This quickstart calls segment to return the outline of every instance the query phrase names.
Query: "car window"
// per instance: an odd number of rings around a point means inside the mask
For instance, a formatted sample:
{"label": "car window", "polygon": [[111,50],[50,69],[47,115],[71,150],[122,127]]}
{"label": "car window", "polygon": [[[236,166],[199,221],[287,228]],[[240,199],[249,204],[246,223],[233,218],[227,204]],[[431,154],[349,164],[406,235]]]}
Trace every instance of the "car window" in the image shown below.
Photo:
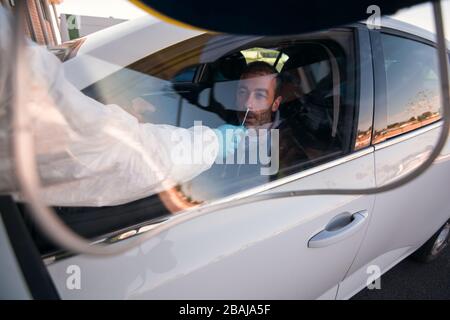
{"label": "car window", "polygon": [[268,63],[276,68],[279,72],[282,70],[285,63],[289,58],[286,54],[282,52],[275,49],[261,48],[251,48],[240,51],[245,58],[247,64],[256,61],[263,61]]}
{"label": "car window", "polygon": [[429,45],[413,40],[397,36],[382,33],[381,38],[384,56],[384,67],[386,74],[387,122],[387,127],[382,131],[375,133],[375,141],[379,142],[399,135],[424,126],[441,119],[440,92],[438,73],[438,65],[436,49]]}
{"label": "car window", "polygon": [[[278,48],[273,46],[265,51],[261,46],[257,46],[231,53],[208,66],[208,74],[204,75],[205,86],[209,88],[209,105],[205,108],[196,108],[192,105],[182,111],[181,121],[184,126],[192,125],[195,119],[203,119],[206,125],[215,127],[225,124],[242,125],[242,118],[238,115],[242,112],[236,102],[240,80],[239,77],[248,65],[257,61],[266,62],[275,67],[277,57],[286,57],[278,74],[281,79],[280,94],[283,98],[279,108],[273,115],[273,127],[279,132],[279,166],[276,173],[263,176],[260,172],[262,164],[240,163],[236,156],[234,164],[216,164],[209,170],[179,187],[179,192],[196,203],[215,200],[268,183],[338,157],[349,152],[353,113],[355,109],[354,93],[351,79],[355,71],[353,58],[334,42],[300,42]],[[239,70],[237,74],[221,72],[224,60],[229,70]],[[246,154],[241,156],[249,160],[250,155]],[[210,113],[216,115],[212,120]]]}
{"label": "car window", "polygon": [[175,77],[171,80],[174,82],[190,82],[194,81],[194,79],[196,72],[198,68],[197,66],[193,66],[186,68],[187,69],[181,71],[175,75]]}

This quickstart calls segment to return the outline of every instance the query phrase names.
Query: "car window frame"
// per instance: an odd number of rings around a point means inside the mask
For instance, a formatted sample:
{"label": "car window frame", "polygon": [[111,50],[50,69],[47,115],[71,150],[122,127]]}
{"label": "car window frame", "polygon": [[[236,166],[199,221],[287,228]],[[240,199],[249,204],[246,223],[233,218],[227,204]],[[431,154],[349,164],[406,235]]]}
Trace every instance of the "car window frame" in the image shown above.
{"label": "car window frame", "polygon": [[[303,168],[296,172],[289,173],[286,177],[279,178],[266,182],[259,186],[249,188],[251,189],[260,187],[269,186],[276,181],[291,177],[306,171],[351,155],[356,151],[361,150],[370,146],[371,134],[368,142],[361,146],[356,147],[356,140],[358,130],[363,128],[371,133],[371,128],[373,128],[373,69],[372,64],[361,66],[362,54],[371,56],[369,36],[365,25],[357,24],[354,24],[323,31],[319,33],[313,33],[305,35],[282,36],[276,37],[256,37],[249,41],[226,52],[222,53],[221,57],[231,54],[237,51],[245,50],[252,47],[265,47],[280,51],[281,54],[286,54],[282,48],[278,48],[277,45],[282,45],[283,41],[289,40],[291,46],[296,43],[317,42],[320,44],[325,45],[321,42],[334,42],[338,45],[342,45],[329,34],[343,32],[347,32],[351,33],[352,48],[350,58],[353,60],[348,63],[354,63],[357,67],[350,71],[353,72],[352,79],[354,86],[352,94],[352,103],[354,103],[350,132],[345,140],[345,144],[342,150],[342,154],[327,158],[323,161],[316,163],[309,167]],[[200,76],[192,83],[200,84],[204,82],[209,84],[211,74],[205,75],[206,64],[203,64],[199,71]],[[243,189],[235,194],[245,193],[247,191]],[[363,90],[359,90],[365,82],[366,86]],[[340,99],[348,99],[347,94]],[[348,72],[347,68],[343,71]],[[348,117],[345,121],[349,122]]]}
{"label": "car window frame", "polygon": [[[321,38],[318,34],[322,35],[333,32],[346,31],[351,32],[353,37],[352,39],[354,47],[353,60],[358,67],[354,69],[353,79],[356,86],[354,94],[354,100],[355,104],[354,117],[352,120],[353,127],[350,136],[350,140],[347,144],[350,148],[344,156],[361,149],[369,146],[370,142],[357,148],[355,143],[358,130],[364,128],[367,130],[373,127],[372,118],[373,110],[373,106],[371,102],[373,99],[373,65],[361,66],[362,54],[371,57],[370,43],[367,28],[364,24],[357,23],[349,25],[304,35],[297,35],[274,37],[255,37],[248,42],[225,53],[221,56],[225,56],[234,52],[247,49],[253,45],[258,46],[262,44],[268,44],[268,48],[273,40],[277,38],[280,43],[289,39],[292,43],[297,42],[303,42],[322,40],[330,40],[325,37]],[[198,76],[193,83],[198,83],[209,82],[209,75],[205,75],[208,64],[202,64],[199,69]],[[363,84],[367,84],[364,89],[360,93],[360,88]],[[363,119],[371,119],[364,124]],[[281,48],[280,54],[286,54]],[[362,99],[365,102],[361,103]]]}

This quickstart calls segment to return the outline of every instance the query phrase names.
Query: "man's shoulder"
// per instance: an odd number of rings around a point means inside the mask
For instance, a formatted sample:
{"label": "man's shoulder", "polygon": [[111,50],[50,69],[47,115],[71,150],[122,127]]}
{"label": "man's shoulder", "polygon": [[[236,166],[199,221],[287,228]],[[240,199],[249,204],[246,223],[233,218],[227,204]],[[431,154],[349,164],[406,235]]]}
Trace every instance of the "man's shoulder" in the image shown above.
{"label": "man's shoulder", "polygon": [[273,129],[278,130],[279,134],[279,140],[280,156],[285,155],[293,155],[291,156],[300,159],[304,158],[308,158],[307,157],[301,138],[295,132],[288,122],[284,120],[285,121],[280,121],[279,125]]}

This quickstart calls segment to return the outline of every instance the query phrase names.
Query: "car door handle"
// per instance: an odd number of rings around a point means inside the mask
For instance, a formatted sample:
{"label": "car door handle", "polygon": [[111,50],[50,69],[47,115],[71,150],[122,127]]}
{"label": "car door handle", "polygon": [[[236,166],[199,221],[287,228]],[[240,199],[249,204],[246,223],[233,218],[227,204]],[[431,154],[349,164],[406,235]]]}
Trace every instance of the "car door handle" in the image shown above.
{"label": "car door handle", "polygon": [[365,225],[368,215],[368,210],[364,210],[359,212],[353,214],[353,215],[347,212],[334,217],[326,227],[326,228],[315,235],[308,241],[308,248],[319,248],[328,246],[334,244],[343,240],[351,236],[361,229],[363,225]]}

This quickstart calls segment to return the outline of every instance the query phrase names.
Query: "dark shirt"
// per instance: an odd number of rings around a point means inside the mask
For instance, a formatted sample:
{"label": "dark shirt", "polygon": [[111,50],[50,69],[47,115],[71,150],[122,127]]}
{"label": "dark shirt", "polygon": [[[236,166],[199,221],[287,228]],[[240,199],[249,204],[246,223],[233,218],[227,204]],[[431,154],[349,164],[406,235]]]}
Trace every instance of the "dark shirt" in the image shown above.
{"label": "dark shirt", "polygon": [[[279,132],[278,148],[272,152],[278,152],[278,168],[275,164],[274,169],[278,169],[272,175],[262,174],[261,169],[264,168],[268,169],[273,163],[264,165],[258,155],[257,163],[249,163],[249,150],[259,153],[254,150],[255,144],[249,146],[249,140],[245,139],[241,144],[245,149],[245,161],[237,163],[238,150],[236,152],[233,164],[228,163],[220,164],[215,163],[211,168],[189,182],[182,185],[182,191],[189,197],[197,201],[202,201],[218,199],[232,194],[246,190],[283,177],[299,171],[307,164],[309,159],[302,145],[297,138],[294,133],[288,122],[282,119],[275,119],[272,125],[269,129],[275,129]],[[270,131],[266,139],[258,140],[258,143],[268,143],[267,147],[262,151],[274,161],[276,155],[271,153],[271,145],[272,137]]]}

